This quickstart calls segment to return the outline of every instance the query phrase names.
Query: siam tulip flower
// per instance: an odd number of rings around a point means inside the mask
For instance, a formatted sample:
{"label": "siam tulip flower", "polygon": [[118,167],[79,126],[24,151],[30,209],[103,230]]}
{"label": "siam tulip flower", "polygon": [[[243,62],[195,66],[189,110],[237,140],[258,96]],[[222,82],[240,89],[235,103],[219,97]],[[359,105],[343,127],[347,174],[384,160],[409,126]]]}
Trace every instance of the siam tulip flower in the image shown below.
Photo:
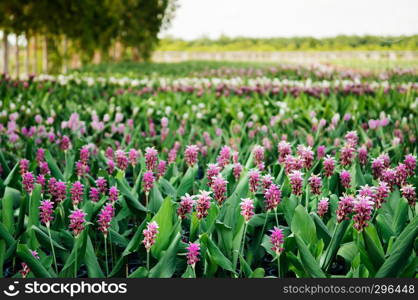
{"label": "siam tulip flower", "polygon": [[106,237],[108,233],[108,230],[110,226],[110,224],[114,215],[114,210],[115,210],[112,204],[108,203],[103,207],[98,215],[98,219],[99,229],[104,235]]}
{"label": "siam tulip flower", "polygon": [[340,224],[343,220],[348,220],[351,213],[354,207],[354,199],[355,198],[350,195],[345,195],[341,197],[340,196],[340,200],[338,204],[337,213],[336,211],[337,216],[337,220]]}
{"label": "siam tulip flower", "polygon": [[168,163],[170,164],[175,162],[176,160],[178,148],[174,147],[169,151],[168,156]]}
{"label": "siam tulip flower", "polygon": [[317,208],[317,212],[320,217],[324,217],[324,215],[328,212],[329,204],[329,199],[325,197],[319,201]]}
{"label": "siam tulip flower", "polygon": [[392,190],[393,188],[393,187],[396,183],[396,173],[394,169],[386,168],[388,169],[383,170],[380,179],[381,177],[381,180],[386,182]]}
{"label": "siam tulip flower", "polygon": [[34,188],[34,176],[32,172],[27,172],[23,174],[22,179],[22,183],[23,187],[28,194],[31,194]]}
{"label": "siam tulip flower", "polygon": [[264,147],[263,147],[259,145],[255,145],[253,149],[253,155],[255,164],[259,167],[259,166],[264,164],[265,155],[265,151]]}
{"label": "siam tulip flower", "polygon": [[382,158],[376,158],[372,160],[372,166],[371,164],[373,176],[376,178],[380,178],[384,169],[385,169],[385,164]]}
{"label": "siam tulip flower", "polygon": [[385,169],[386,168],[389,168],[390,167],[390,163],[391,163],[389,155],[385,153],[382,154],[377,157],[381,159],[382,159],[384,164]]}
{"label": "siam tulip flower", "polygon": [[239,156],[239,152],[235,151],[234,151],[232,155],[232,159],[234,164],[236,164],[240,161],[238,161]]}
{"label": "siam tulip flower", "polygon": [[303,173],[299,171],[295,170],[289,174],[289,178],[292,189],[292,194],[298,196],[302,195],[303,175]]}
{"label": "siam tulip flower", "polygon": [[71,141],[70,141],[69,137],[64,135],[61,139],[60,142],[60,146],[61,150],[65,151],[69,149],[71,145]]}
{"label": "siam tulip flower", "polygon": [[402,197],[403,197],[408,200],[409,205],[413,208],[415,207],[417,197],[416,196],[416,192],[414,186],[408,184],[401,187],[403,188],[400,189],[402,193]]}
{"label": "siam tulip flower", "polygon": [[102,194],[106,194],[107,190],[107,183],[106,179],[102,177],[98,177],[95,183],[96,183],[97,188],[98,188],[100,193]]}
{"label": "siam tulip flower", "polygon": [[416,165],[417,165],[417,161],[416,157],[411,154],[409,154],[405,156],[404,163],[408,170],[408,175],[411,176],[415,173]]}
{"label": "siam tulip flower", "polygon": [[367,226],[372,214],[373,203],[369,197],[363,196],[358,196],[354,202],[354,206],[353,210],[354,214],[353,218],[354,222],[354,228],[358,231],[360,232]]}
{"label": "siam tulip flower", "polygon": [[323,162],[324,174],[327,177],[329,177],[333,175],[335,167],[335,159],[329,155],[327,155],[324,160]]}
{"label": "siam tulip flower", "polygon": [[188,145],[185,150],[184,152],[185,160],[188,166],[191,167],[192,167],[197,163],[199,150],[198,146],[194,145]]}
{"label": "siam tulip flower", "polygon": [[147,170],[150,171],[154,170],[157,164],[158,158],[158,151],[154,148],[147,147],[145,150],[145,161]]}
{"label": "siam tulip flower", "polygon": [[371,201],[375,202],[375,195],[376,197],[375,191],[375,187],[368,186],[367,183],[365,186],[361,186],[359,192],[358,191],[359,196],[365,197],[369,197]]}
{"label": "siam tulip flower", "polygon": [[96,187],[91,187],[89,192],[89,196],[90,200],[94,202],[98,202],[100,197],[100,194],[99,189],[95,188]]}
{"label": "siam tulip flower", "polygon": [[253,193],[257,192],[260,182],[260,174],[258,170],[254,169],[253,169],[248,172],[250,188],[250,191]]}
{"label": "siam tulip flower", "polygon": [[263,188],[265,190],[269,188],[273,182],[273,177],[269,174],[265,174],[267,175],[262,176],[262,181],[261,179]]}
{"label": "siam tulip flower", "polygon": [[39,163],[43,162],[44,160],[45,162],[45,149],[41,148],[40,147],[37,151],[36,157],[36,161]]}
{"label": "siam tulip flower", "polygon": [[29,161],[26,159],[22,159],[19,161],[20,173],[23,177],[23,173],[24,174],[29,171]]}
{"label": "siam tulip flower", "polygon": [[109,175],[113,174],[114,170],[115,170],[115,166],[114,161],[109,159],[107,162],[107,171]]}
{"label": "siam tulip flower", "polygon": [[139,152],[135,149],[131,148],[128,155],[129,159],[129,163],[134,167],[136,166],[138,159],[139,156]]}
{"label": "siam tulip flower", "polygon": [[47,162],[43,161],[44,162],[40,162],[39,165],[40,169],[40,173],[43,175],[49,175],[50,173],[50,171],[49,166]]}
{"label": "siam tulip flower", "polygon": [[221,149],[219,155],[217,159],[217,163],[219,167],[223,168],[230,163],[231,152],[231,148],[225,145]]}
{"label": "siam tulip flower", "polygon": [[289,155],[286,156],[284,162],[285,166],[285,170],[286,174],[290,174],[292,171],[297,170],[301,170],[303,167],[303,162],[299,157],[295,157],[289,154]]}
{"label": "siam tulip flower", "polygon": [[158,233],[158,229],[159,227],[157,222],[156,221],[152,221],[147,224],[147,228],[143,230],[143,232],[144,238],[142,243],[143,243],[147,252],[149,252],[151,248],[154,244],[156,240],[156,237]]}
{"label": "siam tulip flower", "polygon": [[227,184],[228,182],[223,178],[221,174],[216,175],[218,176],[212,178],[213,180],[211,187],[213,191],[214,197],[214,198],[218,203],[219,206],[220,204],[220,207],[226,198],[225,194],[227,189]]}
{"label": "siam tulip flower", "polygon": [[363,146],[358,149],[358,159],[360,164],[364,166],[367,165],[368,157],[368,151],[366,146]]}
{"label": "siam tulip flower", "polygon": [[389,197],[390,189],[389,185],[385,182],[384,181],[380,181],[379,184],[375,189],[374,202],[375,200],[376,209],[380,208],[383,202]]}
{"label": "siam tulip flower", "polygon": [[53,211],[53,202],[52,202],[49,200],[43,200],[42,202],[41,200],[41,205],[39,206],[40,212],[40,219],[43,224],[47,227],[49,227],[50,223],[53,219],[52,215]]}
{"label": "siam tulip flower", "polygon": [[311,147],[308,146],[308,147],[301,145],[300,144],[297,148],[297,153],[300,157],[303,163],[303,167],[307,169],[310,169],[312,166],[314,157],[314,153],[311,148]]}
{"label": "siam tulip flower", "polygon": [[36,177],[36,183],[40,185],[41,185],[42,189],[42,191],[41,191],[43,194],[46,183],[46,180],[44,175],[40,174]]}
{"label": "siam tulip flower", "polygon": [[344,188],[349,189],[351,186],[351,175],[349,171],[345,170],[343,170],[342,172],[341,170],[340,177],[341,183]]}
{"label": "siam tulip flower", "polygon": [[208,211],[210,207],[211,203],[211,199],[210,194],[212,192],[206,191],[200,191],[200,193],[201,194],[197,195],[196,206],[195,208],[197,213],[197,218],[200,220],[208,215]]}
{"label": "siam tulip flower", "polygon": [[65,183],[61,181],[57,181],[54,186],[53,191],[54,189],[54,197],[55,201],[59,203],[65,200],[66,198],[67,188]]}
{"label": "siam tulip flower", "polygon": [[86,146],[85,146],[80,149],[79,157],[80,155],[80,160],[83,164],[87,164],[89,160],[90,155],[90,151],[88,147]]}
{"label": "siam tulip flower", "polygon": [[116,186],[113,186],[109,188],[109,200],[111,203],[115,203],[118,200],[119,196],[119,192]]}
{"label": "siam tulip flower", "polygon": [[279,204],[281,200],[281,191],[277,185],[272,183],[268,188],[267,187],[264,194],[265,200],[265,207],[266,211],[275,210]]}
{"label": "siam tulip flower", "polygon": [[113,160],[114,158],[114,152],[112,148],[111,147],[107,147],[107,150],[106,148],[105,154],[106,158],[110,159],[108,160]]}
{"label": "siam tulip flower", "polygon": [[187,264],[192,266],[194,268],[196,263],[199,261],[200,249],[200,245],[197,243],[189,243],[189,246],[185,249],[187,249]]}
{"label": "siam tulip flower", "polygon": [[73,184],[71,189],[70,190],[71,198],[73,206],[76,207],[80,202],[82,199],[84,186],[78,181]]}
{"label": "siam tulip flower", "polygon": [[191,213],[194,203],[193,197],[186,193],[184,197],[183,195],[181,198],[180,204],[177,210],[178,217],[179,216],[181,219],[185,219],[187,214]]}
{"label": "siam tulip flower", "polygon": [[158,179],[164,176],[165,173],[167,168],[167,164],[165,160],[160,160],[157,166],[157,179]]}
{"label": "siam tulip flower", "polygon": [[125,171],[129,164],[129,161],[126,155],[125,151],[121,150],[117,150],[115,153],[117,166],[120,170]]}
{"label": "siam tulip flower", "polygon": [[358,135],[356,131],[350,131],[345,135],[345,139],[347,143],[351,145],[352,147],[356,147],[358,142]]}
{"label": "siam tulip flower", "polygon": [[311,193],[317,195],[321,194],[322,185],[322,181],[320,176],[318,175],[312,174],[309,178],[308,180],[309,182]]}
{"label": "siam tulip flower", "polygon": [[278,145],[279,159],[279,163],[284,163],[287,155],[291,154],[291,146],[288,142],[284,141],[280,141]]}
{"label": "siam tulip flower", "polygon": [[155,178],[153,174],[154,173],[150,171],[146,171],[143,176],[143,185],[145,193],[149,193],[153,187],[154,186]]}
{"label": "siam tulip flower", "polygon": [[317,147],[317,159],[321,159],[321,158],[325,157],[325,155],[326,147],[323,145],[321,145]]}
{"label": "siam tulip flower", "polygon": [[208,164],[208,168],[206,172],[207,179],[208,183],[208,186],[211,186],[212,184],[213,178],[220,174],[221,170],[221,168],[216,164]]}
{"label": "siam tulip flower", "polygon": [[233,170],[232,168],[233,174],[236,180],[239,180],[243,167],[242,166],[240,163],[235,163],[233,166]]}
{"label": "siam tulip flower", "polygon": [[408,175],[408,170],[405,164],[401,163],[399,163],[399,164],[395,169],[395,181],[398,186],[402,186],[407,183],[406,182]]}
{"label": "siam tulip flower", "polygon": [[241,210],[241,214],[244,218],[245,222],[247,222],[247,224],[252,217],[253,217],[254,213],[254,207],[253,200],[248,198],[243,198],[242,197],[240,206]]}
{"label": "siam tulip flower", "polygon": [[81,161],[77,161],[76,164],[76,170],[77,176],[82,177],[89,173],[90,169],[90,167],[86,164]]}
{"label": "siam tulip flower", "polygon": [[351,165],[354,159],[355,155],[355,148],[350,143],[346,143],[341,149],[340,156],[340,161],[342,166],[347,166]]}
{"label": "siam tulip flower", "polygon": [[69,226],[72,231],[73,229],[73,233],[76,237],[84,230],[86,221],[85,219],[86,215],[86,213],[80,209],[79,209],[72,211],[69,217],[70,221],[70,225]]}
{"label": "siam tulip flower", "polygon": [[270,232],[271,232],[270,239],[272,246],[271,250],[275,252],[278,256],[284,251],[283,244],[284,246],[284,235],[282,231],[282,230],[277,227],[274,227],[272,231],[271,229]]}

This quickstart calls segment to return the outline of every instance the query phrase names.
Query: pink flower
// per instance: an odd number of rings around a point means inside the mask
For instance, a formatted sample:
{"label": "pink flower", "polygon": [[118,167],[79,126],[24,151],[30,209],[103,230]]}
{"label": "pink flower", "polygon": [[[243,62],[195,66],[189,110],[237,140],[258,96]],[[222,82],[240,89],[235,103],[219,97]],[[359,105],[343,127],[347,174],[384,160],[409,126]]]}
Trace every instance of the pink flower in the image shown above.
{"label": "pink flower", "polygon": [[27,172],[23,174],[22,179],[22,183],[23,187],[28,194],[31,194],[34,188],[34,176],[31,172]]}
{"label": "pink flower", "polygon": [[349,131],[345,136],[345,138],[348,144],[349,144],[353,147],[356,147],[358,142],[358,135],[356,131]]}
{"label": "pink flower", "polygon": [[125,151],[121,150],[117,150],[115,153],[117,166],[120,170],[125,171],[129,164],[128,158],[126,156],[126,155]]}
{"label": "pink flower", "polygon": [[219,155],[217,159],[217,164],[222,168],[226,166],[226,165],[230,163],[231,153],[231,148],[225,145],[221,149]]}
{"label": "pink flower", "polygon": [[54,194],[53,194],[55,201],[59,203],[65,200],[66,198],[67,188],[65,183],[61,181],[57,181],[54,186]]}
{"label": "pink flower", "polygon": [[415,173],[415,171],[417,163],[416,157],[411,154],[409,154],[405,156],[404,163],[408,170],[408,175],[411,176]]}
{"label": "pink flower", "polygon": [[135,149],[131,148],[128,155],[129,157],[129,161],[132,166],[136,166],[139,155],[139,152]]}
{"label": "pink flower", "polygon": [[26,159],[22,159],[19,161],[20,173],[23,177],[23,174],[29,171],[29,161]]}
{"label": "pink flower", "polygon": [[297,148],[297,153],[300,157],[302,159],[303,165],[304,168],[309,169],[312,167],[314,156],[314,154],[310,146],[307,147],[302,145],[299,145]]}
{"label": "pink flower", "polygon": [[105,194],[107,190],[107,183],[106,179],[102,177],[98,177],[96,181],[96,186],[98,187],[99,191],[101,194]]}
{"label": "pink flower", "polygon": [[45,159],[45,149],[41,148],[40,147],[37,151],[36,158],[37,162],[39,163],[44,161]]}
{"label": "pink flower", "polygon": [[408,200],[409,205],[413,208],[415,207],[416,199],[416,192],[414,186],[413,186],[409,184],[407,185],[405,185],[401,188],[402,196],[403,197]]}
{"label": "pink flower", "polygon": [[239,163],[235,163],[233,166],[233,174],[236,180],[238,180],[240,177],[242,170],[243,169],[241,164]]}
{"label": "pink flower", "polygon": [[379,156],[378,158],[383,160],[384,166],[385,168],[389,168],[390,166],[390,158],[388,154],[384,153],[380,155]]}
{"label": "pink flower", "polygon": [[197,243],[189,243],[189,246],[185,249],[187,249],[187,264],[188,264],[194,267],[197,262],[199,261],[200,249],[200,245]]}
{"label": "pink flower", "polygon": [[332,157],[328,155],[327,155],[324,160],[323,163],[324,173],[325,177],[329,177],[333,175],[335,167],[335,159]]}
{"label": "pink flower", "polygon": [[385,182],[384,181],[380,181],[378,186],[375,189],[375,193],[374,200],[376,205],[376,209],[380,208],[383,202],[389,197],[390,189],[389,185]]}
{"label": "pink flower", "polygon": [[200,193],[201,194],[197,195],[196,206],[197,218],[200,220],[208,215],[208,211],[210,207],[211,203],[211,199],[210,194],[212,192],[204,191],[200,191]]}
{"label": "pink flower", "polygon": [[249,222],[249,220],[253,217],[254,213],[254,207],[253,200],[248,198],[242,198],[241,201],[240,208],[241,206],[241,214],[244,218],[245,222]]}
{"label": "pink flower", "polygon": [[71,141],[70,140],[67,136],[64,136],[61,138],[60,145],[61,150],[65,151],[69,149],[71,145]]}
{"label": "pink flower", "polygon": [[282,232],[282,230],[277,227],[274,227],[273,230],[270,230],[271,234],[270,236],[270,240],[272,245],[272,251],[273,251],[278,255],[280,255],[284,250],[283,246],[284,242],[284,236]]}
{"label": "pink flower", "polygon": [[114,208],[112,204],[111,203],[107,203],[102,209],[98,215],[98,219],[99,229],[105,236],[107,236],[109,227],[110,227],[110,224],[114,215]]}
{"label": "pink flower", "polygon": [[345,170],[343,170],[342,172],[341,170],[340,177],[341,183],[344,188],[349,189],[351,185],[351,175],[349,171]]}
{"label": "pink flower", "polygon": [[329,199],[325,197],[320,200],[317,207],[317,212],[320,217],[322,217],[328,212],[329,204]]}
{"label": "pink flower", "polygon": [[76,164],[76,170],[77,176],[82,177],[88,173],[89,173],[90,169],[88,165],[81,161],[77,161]]}
{"label": "pink flower", "polygon": [[212,184],[213,178],[217,176],[221,172],[221,168],[216,164],[208,164],[208,168],[206,172],[207,179],[208,183],[208,186],[211,186]]}
{"label": "pink flower", "polygon": [[186,193],[184,197],[183,195],[181,198],[180,204],[177,210],[178,215],[181,219],[185,219],[187,214],[191,213],[194,203],[193,197]]}
{"label": "pink flower", "polygon": [[114,156],[114,152],[112,148],[111,147],[107,147],[106,151],[105,152],[106,159],[107,158],[111,160],[113,160]]}
{"label": "pink flower", "polygon": [[380,178],[383,170],[384,170],[385,166],[384,160],[381,158],[376,158],[372,160],[372,166],[371,164],[373,175],[376,178]]}
{"label": "pink flower", "polygon": [[364,166],[367,164],[368,156],[368,151],[366,146],[363,146],[358,149],[358,155],[359,163]]}
{"label": "pink flower", "polygon": [[85,219],[86,213],[81,210],[82,209],[73,210],[69,217],[70,219],[70,224],[69,226],[72,231],[73,229],[73,233],[76,237],[77,236],[84,230],[86,221]]}
{"label": "pink flower", "polygon": [[268,211],[276,209],[281,200],[281,191],[277,185],[272,183],[265,191],[264,198],[265,196],[265,207],[266,211]]}
{"label": "pink flower", "polygon": [[[253,149],[253,155],[255,164],[260,168],[264,163],[265,155],[265,151],[264,147],[263,147],[259,145],[255,145]],[[265,168],[261,168],[261,170],[263,169]]]}
{"label": "pink flower", "polygon": [[321,145],[317,147],[317,159],[320,159],[324,157],[325,156],[325,152],[326,148],[324,145]]}
{"label": "pink flower", "polygon": [[299,157],[295,157],[289,154],[289,155],[286,156],[284,162],[285,166],[285,170],[286,174],[290,174],[292,171],[297,170],[301,170],[303,167],[303,160]]}
{"label": "pink flower", "polygon": [[309,182],[311,193],[317,195],[321,194],[322,184],[321,177],[317,175],[313,174],[312,174],[308,180]]}
{"label": "pink flower", "polygon": [[114,172],[115,168],[115,166],[114,161],[109,159],[107,162],[107,168],[108,174],[112,174]]}
{"label": "pink flower", "polygon": [[145,161],[147,170],[152,171],[156,166],[158,159],[158,151],[154,148],[147,147],[145,150]]}
{"label": "pink flower", "polygon": [[341,197],[340,196],[340,200],[338,204],[337,213],[336,211],[337,216],[337,220],[338,222],[342,222],[344,220],[348,220],[349,218],[349,213],[350,215],[352,211],[354,206],[354,198],[350,195],[345,195]]}
{"label": "pink flower", "polygon": [[384,170],[383,169],[381,176],[380,175],[381,180],[386,182],[392,190],[393,187],[396,183],[396,174],[395,170],[388,168]]}
{"label": "pink flower", "polygon": [[90,152],[88,147],[86,146],[85,146],[80,149],[80,161],[85,164],[87,164],[90,156]]}
{"label": "pink flower", "polygon": [[167,165],[166,161],[162,160],[160,160],[157,166],[157,178],[163,177],[166,171]]}
{"label": "pink flower", "polygon": [[198,146],[194,145],[188,145],[186,148],[184,153],[186,162],[189,167],[193,167],[196,164],[198,156],[199,150]]}
{"label": "pink flower", "polygon": [[352,144],[348,143],[346,143],[341,149],[340,157],[340,161],[342,166],[347,166],[351,165],[354,159],[355,155],[355,149]]}
{"label": "pink flower", "polygon": [[41,204],[39,208],[40,210],[40,217],[41,221],[44,225],[48,227],[50,223],[53,219],[52,215],[53,211],[53,203],[49,200],[45,200],[40,202],[42,203]]}
{"label": "pink flower", "polygon": [[91,187],[89,192],[89,196],[90,200],[94,202],[98,202],[100,197],[100,193],[98,189],[93,187]]}
{"label": "pink flower", "polygon": [[158,233],[158,229],[159,227],[157,222],[154,221],[147,224],[147,228],[143,230],[143,232],[144,238],[142,243],[143,243],[147,252],[149,252],[151,248],[154,244],[156,240],[156,237]]}
{"label": "pink flower", "polygon": [[408,176],[408,169],[405,164],[401,163],[399,163],[395,170],[395,181],[398,186],[401,186],[405,184]]}
{"label": "pink flower", "polygon": [[153,172],[149,171],[148,171],[144,173],[143,178],[143,185],[145,193],[149,193],[153,187],[155,179]]}
{"label": "pink flower", "polygon": [[292,194],[298,196],[302,195],[303,175],[303,173],[299,171],[295,170],[291,173],[289,174],[289,178],[292,189]]}
{"label": "pink flower", "polygon": [[36,177],[36,183],[40,185],[41,185],[42,188],[42,192],[41,190],[42,194],[44,192],[44,188],[46,184],[46,180],[44,175],[40,174]]}
{"label": "pink flower", "polygon": [[211,187],[213,191],[214,197],[214,198],[218,203],[218,205],[222,205],[222,204],[226,198],[225,194],[226,192],[227,184],[228,182],[223,178],[221,174],[216,175],[218,176],[212,178],[213,180]]}
{"label": "pink flower", "polygon": [[371,217],[372,210],[373,206],[373,202],[371,201],[369,197],[359,196],[358,196],[354,202],[354,206],[353,210],[354,214],[353,218],[354,222],[354,227],[357,231],[361,231],[365,228],[364,227],[368,226],[368,221]]}
{"label": "pink flower", "polygon": [[248,172],[250,188],[250,191],[253,193],[257,192],[260,182],[260,174],[258,170],[254,169],[253,169]]}
{"label": "pink flower", "polygon": [[284,141],[280,141],[278,144],[279,159],[279,163],[284,163],[285,159],[287,155],[291,154],[291,146],[288,142]]}
{"label": "pink flower", "polygon": [[42,175],[46,175],[50,174],[50,171],[48,163],[44,161],[43,161],[39,163],[40,171],[40,172]]}
{"label": "pink flower", "polygon": [[268,189],[273,182],[273,177],[269,174],[265,174],[267,175],[262,176],[262,185],[264,189],[264,190]]}
{"label": "pink flower", "polygon": [[109,200],[111,203],[115,203],[118,200],[119,196],[119,192],[116,186],[113,186],[109,188]]}

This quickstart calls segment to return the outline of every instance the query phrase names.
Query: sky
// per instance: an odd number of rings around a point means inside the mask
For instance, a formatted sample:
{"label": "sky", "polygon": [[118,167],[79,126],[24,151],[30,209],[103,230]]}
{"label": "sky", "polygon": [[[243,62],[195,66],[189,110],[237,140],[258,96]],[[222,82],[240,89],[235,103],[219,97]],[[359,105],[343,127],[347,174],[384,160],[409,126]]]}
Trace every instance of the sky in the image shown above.
{"label": "sky", "polygon": [[360,35],[368,34],[379,35],[405,35],[418,34],[418,0],[265,0],[178,0],[179,7],[170,28],[164,31],[161,36],[169,36],[189,40],[204,36],[214,38],[224,35],[231,37],[241,36],[254,37],[283,37],[302,36],[325,37],[334,36],[339,34]]}

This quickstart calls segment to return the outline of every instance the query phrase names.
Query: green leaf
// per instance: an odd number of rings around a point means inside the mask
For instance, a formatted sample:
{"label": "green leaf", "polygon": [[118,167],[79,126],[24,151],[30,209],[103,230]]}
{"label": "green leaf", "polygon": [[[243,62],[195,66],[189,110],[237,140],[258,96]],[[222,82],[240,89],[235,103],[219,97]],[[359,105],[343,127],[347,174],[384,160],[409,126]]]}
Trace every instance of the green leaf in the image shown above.
{"label": "green leaf", "polygon": [[19,166],[19,162],[15,164],[15,165],[3,183],[6,187],[10,185],[10,184],[18,181],[16,177],[17,177],[19,173],[18,174]]}
{"label": "green leaf", "polygon": [[286,223],[290,226],[292,222],[293,215],[298,204],[298,201],[295,195],[291,195],[291,196],[284,198],[281,204],[286,221]]}
{"label": "green leaf", "polygon": [[[101,269],[96,256],[90,237],[87,238],[86,252],[84,260],[85,262],[89,278],[103,278],[105,277],[102,270]],[[110,257],[107,258],[110,259]]]}
{"label": "green leaf", "polygon": [[315,223],[306,211],[304,207],[300,205],[298,205],[295,210],[292,220],[291,225],[291,229],[294,234],[301,237],[307,244],[315,243],[317,240]]}
{"label": "green leaf", "polygon": [[47,271],[40,261],[33,256],[31,252],[27,246],[23,244],[19,244],[17,247],[17,251],[16,252],[19,258],[27,264],[36,277],[41,278],[52,278],[51,274]]}
{"label": "green leaf", "polygon": [[116,177],[117,184],[118,188],[121,192],[121,193],[125,198],[128,204],[136,210],[138,211],[142,211],[146,212],[147,210],[139,201],[137,195],[132,193],[129,187],[123,178]]}
{"label": "green leaf", "polygon": [[63,181],[65,180],[63,175],[57,164],[55,159],[54,159],[48,149],[45,152],[45,159],[51,171],[51,174],[57,179]]}
{"label": "green leaf", "polygon": [[151,247],[151,252],[156,258],[161,259],[161,252],[167,248],[170,242],[169,239],[172,233],[174,226],[173,219],[174,221],[175,211],[174,204],[168,196],[164,201],[161,207],[156,215],[152,218],[151,222],[156,221],[159,227],[159,231],[157,235],[155,244]]}
{"label": "green leaf", "polygon": [[74,245],[70,255],[67,259],[65,264],[59,275],[59,277],[68,278],[74,277],[74,269],[78,270],[85,255],[86,250],[87,238],[88,234],[87,231],[87,227],[76,239],[75,237]]}
{"label": "green leaf", "polygon": [[190,193],[197,174],[198,167],[196,164],[195,166],[191,168],[189,167],[182,179],[179,186],[177,190],[177,197],[180,197],[187,193]]}
{"label": "green leaf", "polygon": [[65,167],[63,176],[66,182],[67,181],[71,178],[71,177],[73,173],[75,159],[75,155],[74,154],[70,154],[70,152],[68,149],[65,153]]}
{"label": "green leaf", "polygon": [[315,213],[311,213],[311,215],[313,219],[316,226],[316,229],[318,233],[318,237],[323,240],[326,245],[328,245],[331,239],[331,234],[326,226],[323,222],[321,218]]}
{"label": "green leaf", "polygon": [[215,263],[225,270],[235,273],[235,271],[230,260],[225,256],[213,241],[209,238],[207,234],[203,234],[200,238],[200,241],[204,244],[205,244],[207,248]]}
{"label": "green leaf", "polygon": [[160,208],[162,203],[163,203],[163,198],[159,189],[158,184],[155,184],[152,189],[149,196],[150,197],[149,206],[148,206],[150,211],[154,213],[156,213],[159,209]]}
{"label": "green leaf", "polygon": [[122,256],[124,256],[128,255],[133,252],[137,250],[142,242],[143,234],[142,232],[145,227],[147,223],[148,219],[144,219],[142,223],[138,226],[134,235],[129,241],[129,242],[122,254]]}
{"label": "green leaf", "polygon": [[178,250],[178,245],[181,237],[180,233],[177,233],[167,250],[164,253],[157,264],[150,270],[149,275],[150,278],[170,278],[174,274],[176,266],[176,257]]}
{"label": "green leaf", "polygon": [[2,208],[1,210],[2,222],[5,228],[9,233],[13,235],[14,231],[14,215],[13,217],[14,211],[14,203],[19,201],[21,197],[21,195],[19,191],[15,189],[8,187],[6,187],[2,201]]}
{"label": "green leaf", "polygon": [[393,219],[392,227],[394,230],[396,235],[400,235],[399,234],[403,229],[406,226],[408,218],[408,210],[409,206],[407,200],[403,198],[401,198],[397,206],[395,211],[395,215]]}
{"label": "green leaf", "polygon": [[331,264],[333,260],[339,249],[342,240],[347,229],[349,225],[349,220],[343,220],[342,222],[337,224],[333,235],[329,244],[324,253],[323,258],[321,258],[321,267],[325,270],[327,270]]}
{"label": "green leaf", "polygon": [[145,267],[141,266],[140,266],[133,272],[127,277],[130,278],[146,278],[148,275],[148,271]]}
{"label": "green leaf", "polygon": [[304,242],[302,238],[295,234],[295,237],[296,241],[299,251],[302,263],[305,270],[309,275],[310,276],[314,278],[325,278],[326,276],[324,272],[321,269],[318,263],[313,256]]}
{"label": "green leaf", "polygon": [[363,232],[363,236],[367,253],[369,254],[368,256],[376,269],[378,269],[383,263],[385,259],[384,256],[384,252],[378,235],[375,228],[374,228],[373,224],[369,224]]}
{"label": "green leaf", "polygon": [[399,276],[402,271],[403,270],[413,248],[414,241],[417,236],[418,232],[418,216],[415,216],[411,222],[401,233],[397,239],[388,257],[383,264],[379,269],[375,275],[376,278],[380,278],[395,277]]}
{"label": "green leaf", "polygon": [[264,278],[265,274],[265,270],[262,268],[258,268],[254,270],[251,275],[250,278]]}
{"label": "green leaf", "polygon": [[184,278],[196,278],[196,277],[195,273],[193,269],[189,264],[186,269],[186,270],[181,277]]}
{"label": "green leaf", "polygon": [[[37,237],[37,238],[43,247],[45,247],[51,251],[52,251],[50,245],[50,239],[48,234],[45,228],[45,231],[40,228],[37,226],[33,225],[32,228]],[[55,249],[63,250],[64,251],[68,251],[63,246],[54,240],[54,238],[52,238],[52,243]]]}

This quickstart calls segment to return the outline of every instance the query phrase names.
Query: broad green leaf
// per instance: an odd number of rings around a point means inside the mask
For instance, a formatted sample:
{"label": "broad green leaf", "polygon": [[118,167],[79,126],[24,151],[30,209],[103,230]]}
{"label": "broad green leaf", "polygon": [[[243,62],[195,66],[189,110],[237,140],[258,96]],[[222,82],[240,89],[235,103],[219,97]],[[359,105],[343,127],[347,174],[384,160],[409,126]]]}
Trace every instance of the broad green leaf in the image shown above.
{"label": "broad green leaf", "polygon": [[23,244],[19,244],[17,247],[17,251],[16,252],[19,258],[27,264],[36,277],[43,278],[52,278],[51,274],[47,271],[40,261],[33,256],[31,252],[27,246]]}
{"label": "broad green leaf", "polygon": [[295,234],[295,237],[296,241],[299,251],[302,263],[305,270],[309,275],[310,277],[317,278],[325,278],[326,276],[325,274],[321,269],[318,262],[317,262],[312,254],[304,242],[302,238]]}
{"label": "broad green leaf", "polygon": [[315,223],[306,211],[305,207],[298,205],[295,210],[292,220],[291,225],[291,229],[294,234],[302,238],[307,244],[314,243],[317,241]]}
{"label": "broad green leaf", "polygon": [[169,239],[173,231],[174,226],[175,208],[173,203],[168,196],[164,201],[159,210],[157,214],[152,218],[151,222],[154,221],[158,223],[159,229],[155,243],[151,249],[151,252],[156,258],[161,259],[161,252],[167,248],[170,243]]}
{"label": "broad green leaf", "polygon": [[156,265],[150,270],[149,275],[150,278],[170,278],[175,271],[176,265],[176,257],[178,250],[178,245],[181,237],[180,233],[177,233],[173,240],[168,248],[161,257]]}

